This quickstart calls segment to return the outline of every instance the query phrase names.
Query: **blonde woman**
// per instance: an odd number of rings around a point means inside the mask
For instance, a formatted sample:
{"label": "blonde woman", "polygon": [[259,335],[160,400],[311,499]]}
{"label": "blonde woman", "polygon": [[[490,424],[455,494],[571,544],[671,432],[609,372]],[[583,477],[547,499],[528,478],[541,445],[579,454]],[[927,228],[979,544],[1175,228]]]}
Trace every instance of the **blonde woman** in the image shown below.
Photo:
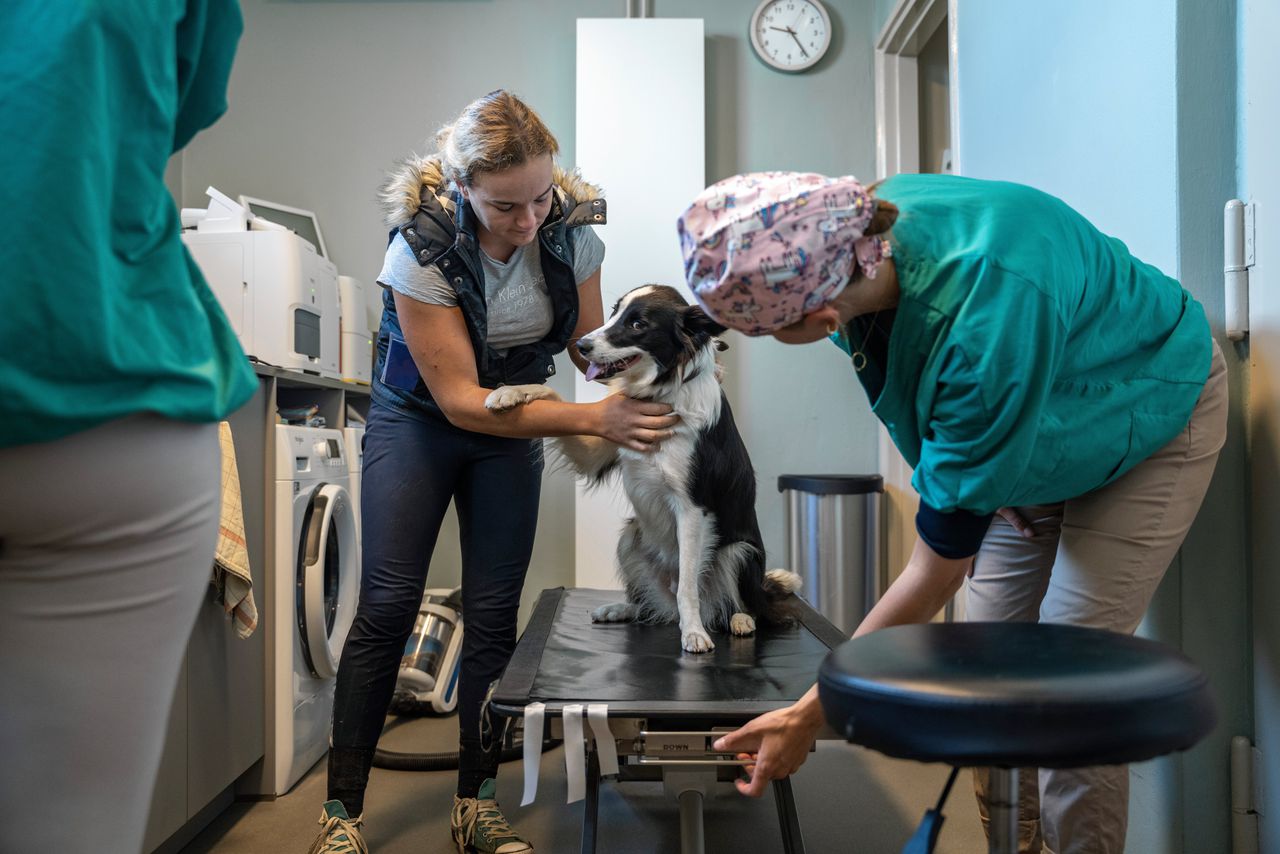
{"label": "blonde woman", "polygon": [[[358,612],[342,655],[336,689],[323,830],[313,852],[367,851],[359,831],[370,764],[394,687],[398,663],[414,622],[441,521],[451,500],[455,502],[461,535],[463,608],[466,618],[459,689],[460,765],[451,821],[458,851],[526,854],[534,849],[508,825],[495,800],[497,747],[482,744],[480,722],[485,692],[505,667],[516,641],[517,611],[535,535],[542,466],[538,437],[585,433],[645,451],[666,437],[677,419],[666,406],[614,396],[588,405],[540,399],[500,415],[484,407],[491,388],[546,381],[554,372],[553,357],[582,334],[603,324],[599,271],[605,248],[590,226],[604,224],[605,206],[596,189],[555,166],[558,143],[537,115],[517,97],[500,89],[475,101],[438,134],[436,155],[407,161],[387,182],[383,194],[391,235],[378,281],[384,292],[362,478],[363,576]],[[582,371],[586,362],[570,347],[570,356]]]}

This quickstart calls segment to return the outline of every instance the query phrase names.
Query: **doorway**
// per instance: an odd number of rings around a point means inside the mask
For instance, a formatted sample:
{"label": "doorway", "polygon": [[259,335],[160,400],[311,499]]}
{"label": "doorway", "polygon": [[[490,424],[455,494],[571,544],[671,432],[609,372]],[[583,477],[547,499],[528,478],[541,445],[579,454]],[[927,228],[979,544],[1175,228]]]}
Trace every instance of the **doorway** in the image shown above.
{"label": "doorway", "polygon": [[958,160],[952,141],[957,123],[955,100],[952,96],[955,73],[953,42],[955,13],[949,6],[953,0],[900,0],[877,38],[875,57],[877,133],[877,176],[882,178],[901,173],[934,172],[958,172]]}

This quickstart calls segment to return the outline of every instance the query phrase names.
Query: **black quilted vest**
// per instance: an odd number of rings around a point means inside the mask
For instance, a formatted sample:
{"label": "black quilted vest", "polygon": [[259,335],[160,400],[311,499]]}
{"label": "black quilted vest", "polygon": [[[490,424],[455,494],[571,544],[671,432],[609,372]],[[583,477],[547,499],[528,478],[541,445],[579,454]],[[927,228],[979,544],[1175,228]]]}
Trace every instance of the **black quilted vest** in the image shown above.
{"label": "black quilted vest", "polygon": [[[474,212],[460,194],[455,194],[455,216],[451,218],[429,187],[422,188],[422,203],[412,220],[391,231],[389,238],[402,235],[421,266],[434,265],[455,290],[474,351],[479,382],[484,388],[544,382],[555,373],[554,356],[564,350],[577,324],[579,308],[570,230],[579,226],[604,224],[607,210],[603,198],[579,203],[556,188],[550,210],[538,234],[541,264],[553,310],[552,328],[542,340],[499,352],[489,346],[486,298]],[[420,375],[406,382],[403,375],[389,384],[388,352],[393,340],[404,341],[391,290],[384,288],[382,317],[378,335],[372,394],[375,401],[401,410],[443,416]]]}

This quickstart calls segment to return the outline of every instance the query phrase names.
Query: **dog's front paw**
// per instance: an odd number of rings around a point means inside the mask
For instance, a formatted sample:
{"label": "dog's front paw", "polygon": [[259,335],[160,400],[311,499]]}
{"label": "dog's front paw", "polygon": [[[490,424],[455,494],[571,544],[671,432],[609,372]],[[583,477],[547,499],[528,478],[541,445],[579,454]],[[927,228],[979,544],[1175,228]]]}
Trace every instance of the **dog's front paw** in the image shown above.
{"label": "dog's front paw", "polygon": [[486,408],[495,412],[505,412],[536,399],[555,397],[555,392],[543,385],[529,384],[527,385],[503,386],[493,390],[485,399]]}
{"label": "dog's front paw", "polygon": [[693,653],[699,653],[708,652],[714,649],[714,644],[705,630],[700,627],[696,627],[682,633],[682,646],[684,650]]}
{"label": "dog's front paw", "polygon": [[743,613],[736,613],[731,617],[730,624],[730,630],[733,635],[738,636],[746,636],[754,633],[756,626],[754,620],[749,614]]}
{"label": "dog's front paw", "polygon": [[605,623],[618,622],[629,622],[634,619],[635,611],[634,606],[629,603],[613,603],[596,608],[592,611],[591,616],[592,621]]}

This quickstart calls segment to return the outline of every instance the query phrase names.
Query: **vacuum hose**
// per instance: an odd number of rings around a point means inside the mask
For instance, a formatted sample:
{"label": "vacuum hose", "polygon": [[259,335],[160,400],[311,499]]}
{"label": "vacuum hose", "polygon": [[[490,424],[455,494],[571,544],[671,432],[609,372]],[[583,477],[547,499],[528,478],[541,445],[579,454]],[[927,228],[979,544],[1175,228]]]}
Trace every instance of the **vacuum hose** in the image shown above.
{"label": "vacuum hose", "polygon": [[[375,767],[398,771],[445,771],[459,768],[459,751],[413,753],[386,750],[376,747],[372,763]],[[393,699],[390,710],[391,714],[398,716],[388,725],[384,726],[383,735],[388,729],[408,721],[411,717],[435,716],[432,711],[431,704],[418,702],[411,693],[397,693]],[[512,746],[503,748],[499,755],[499,763],[504,763],[523,758],[523,742],[515,742]],[[506,723],[500,724],[501,732],[498,735],[492,736],[495,725],[492,719],[487,719],[483,725],[490,736],[501,738],[506,731]],[[540,753],[558,745],[562,742],[556,739],[544,738]]]}
{"label": "vacuum hose", "polygon": [[[409,771],[437,771],[454,770],[458,768],[459,760],[459,751],[416,753],[399,752],[376,748],[372,762],[374,766],[388,770]],[[504,748],[500,753],[499,763],[506,763],[523,757],[523,742],[517,742],[511,746]],[[544,738],[540,753],[558,745],[560,740]]]}
{"label": "vacuum hose", "polygon": [[[407,753],[391,751],[379,748],[375,750],[372,764],[377,767],[389,770],[408,771],[441,771],[457,769],[459,761],[458,751],[426,753]],[[523,745],[518,743],[511,747],[502,750],[499,761],[503,763],[523,757]],[[548,743],[544,740],[543,751],[548,747]]]}

